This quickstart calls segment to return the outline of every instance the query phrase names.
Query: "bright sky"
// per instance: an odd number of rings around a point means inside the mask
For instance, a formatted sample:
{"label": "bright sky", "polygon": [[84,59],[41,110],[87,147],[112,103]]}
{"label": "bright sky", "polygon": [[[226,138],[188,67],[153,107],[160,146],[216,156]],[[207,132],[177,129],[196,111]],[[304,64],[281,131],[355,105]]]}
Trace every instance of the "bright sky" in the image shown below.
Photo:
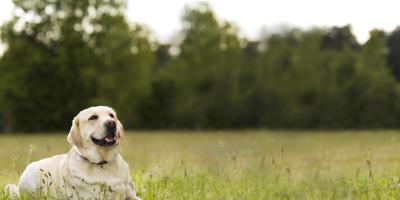
{"label": "bright sky", "polygon": [[[400,1],[396,0],[291,0],[208,0],[219,18],[226,19],[235,22],[243,31],[246,36],[253,39],[259,37],[262,27],[276,27],[283,24],[306,28],[314,26],[339,26],[351,24],[354,32],[360,42],[365,42],[368,38],[370,29],[379,28],[387,31],[391,31],[398,25],[400,25]],[[128,0],[128,5],[127,16],[131,21],[145,23],[150,27],[156,37],[162,41],[167,42],[171,36],[179,30],[180,19],[184,5],[188,3],[198,2],[195,0]],[[11,17],[12,9],[13,8],[11,0],[0,0],[0,24]]]}

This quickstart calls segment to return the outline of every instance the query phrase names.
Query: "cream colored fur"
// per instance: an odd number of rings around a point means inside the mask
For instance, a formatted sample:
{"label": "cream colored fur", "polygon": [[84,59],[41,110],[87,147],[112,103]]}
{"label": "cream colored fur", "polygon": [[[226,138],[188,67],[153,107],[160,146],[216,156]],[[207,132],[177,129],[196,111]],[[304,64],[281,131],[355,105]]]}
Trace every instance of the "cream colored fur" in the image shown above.
{"label": "cream colored fur", "polygon": [[[42,195],[51,196],[60,199],[132,199],[139,200],[136,194],[130,175],[130,171],[128,165],[119,153],[118,145],[123,135],[123,129],[122,125],[117,118],[115,111],[109,107],[101,106],[87,108],[81,112],[74,118],[69,134],[67,138],[72,147],[67,154],[58,155],[31,163],[27,166],[20,179],[18,185],[10,184],[5,188],[12,198],[23,194],[35,197]],[[92,142],[91,137],[98,138],[103,138],[106,134],[104,123],[108,120],[115,120],[117,125],[116,137],[117,141],[115,145],[108,147],[104,147],[97,145]],[[99,116],[96,120],[88,120],[93,115]],[[95,164],[106,160],[107,164]]]}

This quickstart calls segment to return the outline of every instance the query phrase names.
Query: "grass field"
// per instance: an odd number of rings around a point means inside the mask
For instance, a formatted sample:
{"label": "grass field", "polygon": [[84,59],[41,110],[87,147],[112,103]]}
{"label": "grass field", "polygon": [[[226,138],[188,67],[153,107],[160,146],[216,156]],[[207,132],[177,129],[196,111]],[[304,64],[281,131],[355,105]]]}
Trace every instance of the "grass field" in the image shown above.
{"label": "grass field", "polygon": [[[301,199],[400,199],[400,131],[330,132],[282,132],[260,131],[224,131],[220,132],[128,132],[122,144],[122,154],[130,165],[134,182],[140,197],[145,200],[158,199],[179,199],[183,200],[202,199]],[[9,182],[16,183],[25,166],[32,161],[53,155],[67,152],[70,147],[66,140],[66,134],[46,135],[20,135],[0,135],[0,189]],[[0,195],[0,199],[5,199],[3,190]]]}

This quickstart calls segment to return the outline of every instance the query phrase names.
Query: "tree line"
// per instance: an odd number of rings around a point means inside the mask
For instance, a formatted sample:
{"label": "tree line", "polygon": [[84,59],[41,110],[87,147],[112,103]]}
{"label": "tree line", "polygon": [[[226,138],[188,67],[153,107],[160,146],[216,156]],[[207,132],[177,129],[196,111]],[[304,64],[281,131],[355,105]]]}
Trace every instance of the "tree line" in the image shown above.
{"label": "tree line", "polygon": [[364,44],[358,43],[349,26],[325,28],[316,27],[311,29],[286,28],[273,32],[265,31],[258,40],[250,40],[242,36],[240,28],[233,23],[216,17],[215,13],[206,2],[186,6],[183,11],[180,32],[167,43],[160,43],[153,37],[149,28],[141,24],[131,24],[124,15],[126,2],[122,0],[65,0],[61,1],[45,0],[14,0],[16,10],[13,18],[1,27],[1,40],[8,47],[0,59],[0,128],[4,130],[22,131],[65,130],[70,126],[71,119],[79,110],[92,105],[109,105],[116,109],[126,128],[159,129],[222,129],[229,128],[312,129],[316,128],[335,129],[400,128],[400,28],[389,33],[379,30],[371,30],[369,40]]}

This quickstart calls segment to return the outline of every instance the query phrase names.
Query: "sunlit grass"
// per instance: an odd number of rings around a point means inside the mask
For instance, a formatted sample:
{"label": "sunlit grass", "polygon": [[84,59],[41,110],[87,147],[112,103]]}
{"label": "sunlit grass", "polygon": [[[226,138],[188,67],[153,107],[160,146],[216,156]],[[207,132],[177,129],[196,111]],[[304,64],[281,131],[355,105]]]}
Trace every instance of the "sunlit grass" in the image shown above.
{"label": "sunlit grass", "polygon": [[[396,131],[332,132],[282,132],[260,131],[185,132],[170,132],[131,132],[126,134],[121,149],[124,158],[130,165],[135,185],[140,196],[144,199],[270,199],[400,199],[400,135]],[[66,140],[66,134],[44,135],[7,135],[0,136],[0,189],[8,183],[16,183],[26,164],[32,161],[53,155],[67,152],[70,147]],[[0,199],[7,199],[3,192]]]}

